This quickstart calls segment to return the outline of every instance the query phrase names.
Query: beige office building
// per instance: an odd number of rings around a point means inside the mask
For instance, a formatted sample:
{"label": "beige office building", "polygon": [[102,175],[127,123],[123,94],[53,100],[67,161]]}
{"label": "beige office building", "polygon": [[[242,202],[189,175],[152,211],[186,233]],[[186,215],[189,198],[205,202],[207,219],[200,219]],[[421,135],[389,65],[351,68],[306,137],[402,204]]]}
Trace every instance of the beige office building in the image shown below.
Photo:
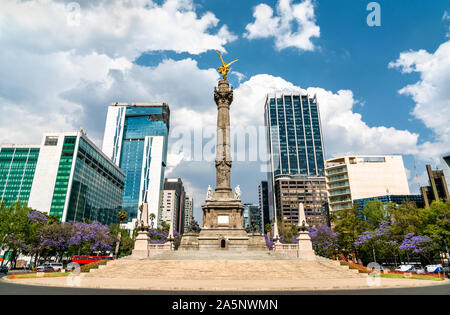
{"label": "beige office building", "polygon": [[325,169],[329,199],[330,211],[335,211],[352,208],[353,204],[353,200],[365,198],[377,197],[387,195],[410,195],[407,177],[403,162],[402,156],[397,155],[383,156],[378,155],[376,156],[343,156],[327,160]]}
{"label": "beige office building", "polygon": [[174,217],[174,213],[175,207],[177,203],[175,199],[176,195],[176,191],[174,190],[164,190],[163,192],[163,196],[161,206],[161,220],[165,222],[166,224],[170,224],[172,221]]}

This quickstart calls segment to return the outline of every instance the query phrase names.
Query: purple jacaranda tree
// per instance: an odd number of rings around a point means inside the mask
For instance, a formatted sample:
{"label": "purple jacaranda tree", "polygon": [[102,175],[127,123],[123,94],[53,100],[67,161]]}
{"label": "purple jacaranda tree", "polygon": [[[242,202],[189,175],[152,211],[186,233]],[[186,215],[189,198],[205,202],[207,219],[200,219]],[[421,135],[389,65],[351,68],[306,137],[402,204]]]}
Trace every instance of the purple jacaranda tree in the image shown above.
{"label": "purple jacaranda tree", "polygon": [[269,250],[273,250],[274,243],[272,235],[268,235],[266,232],[264,235],[266,244],[269,249]]}
{"label": "purple jacaranda tree", "polygon": [[34,264],[36,265],[39,257],[42,253],[43,247],[40,245],[41,241],[39,231],[41,231],[44,225],[48,224],[48,219],[47,215],[39,211],[31,211],[27,213],[27,217],[29,221],[27,241],[25,247],[25,252],[29,255],[33,257],[34,255]]}
{"label": "purple jacaranda tree", "polygon": [[48,222],[48,220],[47,216],[43,213],[39,211],[32,211],[26,214],[31,223],[44,224]]}
{"label": "purple jacaranda tree", "polygon": [[56,223],[49,225],[45,225],[40,232],[40,237],[41,241],[40,246],[47,254],[54,254],[58,258],[62,258],[65,252],[69,249],[70,243],[70,239],[73,233],[73,225],[70,223]]}
{"label": "purple jacaranda tree", "polygon": [[61,259],[65,253],[73,255],[74,254],[84,254],[103,253],[109,251],[111,251],[114,240],[109,231],[108,227],[96,222],[90,224],[83,222],[70,222],[66,223],[57,223],[46,226],[44,226],[40,233],[41,242],[40,246],[50,252],[54,252]]}
{"label": "purple jacaranda tree", "polygon": [[385,243],[389,241],[389,234],[391,230],[391,224],[387,221],[382,221],[379,225],[378,229],[371,231],[366,231],[359,235],[358,240],[354,242],[355,247],[364,248],[365,246],[369,247],[372,251],[373,259],[376,263],[376,246],[386,246]]}
{"label": "purple jacaranda tree", "polygon": [[407,255],[408,259],[410,254],[416,254],[427,259],[430,263],[431,261],[430,256],[434,249],[434,244],[431,238],[427,236],[417,235],[413,233],[406,234],[402,243],[399,248],[404,251]]}
{"label": "purple jacaranda tree", "polygon": [[[149,231],[150,243],[155,244],[163,244],[167,242],[169,237],[169,231],[166,229],[163,230],[159,229],[154,229],[150,228]],[[173,233],[174,241],[176,245],[180,243],[181,237],[180,233],[178,231],[174,231]]]}
{"label": "purple jacaranda tree", "polygon": [[111,250],[114,242],[113,238],[109,231],[108,227],[97,222],[90,223],[90,224],[83,222],[75,222],[71,223],[73,229],[72,234],[69,240],[70,252],[73,253],[83,254],[98,253],[98,252],[103,253]]}
{"label": "purple jacaranda tree", "polygon": [[311,228],[309,232],[315,253],[320,256],[332,258],[339,248],[338,243],[337,245],[338,239],[338,233],[332,231],[331,227],[324,225],[319,225],[319,226]]}

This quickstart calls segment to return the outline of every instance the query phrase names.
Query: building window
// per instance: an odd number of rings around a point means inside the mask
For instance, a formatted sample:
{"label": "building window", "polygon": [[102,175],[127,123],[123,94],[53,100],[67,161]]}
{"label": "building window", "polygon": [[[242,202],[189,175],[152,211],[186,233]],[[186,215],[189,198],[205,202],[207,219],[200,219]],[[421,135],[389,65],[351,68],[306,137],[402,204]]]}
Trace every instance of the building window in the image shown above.
{"label": "building window", "polygon": [[56,136],[48,136],[45,138],[45,142],[44,145],[47,146],[56,146],[58,143],[58,137]]}

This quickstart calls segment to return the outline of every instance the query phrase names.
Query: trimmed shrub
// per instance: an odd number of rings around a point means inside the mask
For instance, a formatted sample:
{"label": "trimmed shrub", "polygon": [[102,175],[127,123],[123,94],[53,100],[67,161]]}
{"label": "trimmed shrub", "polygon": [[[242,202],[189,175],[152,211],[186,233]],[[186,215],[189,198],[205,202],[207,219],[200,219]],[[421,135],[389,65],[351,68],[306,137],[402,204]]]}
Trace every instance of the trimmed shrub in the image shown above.
{"label": "trimmed shrub", "polygon": [[92,269],[96,269],[101,265],[105,265],[107,264],[107,260],[101,260],[99,261],[87,264],[84,265],[80,267],[80,271],[84,273],[86,273],[90,271]]}

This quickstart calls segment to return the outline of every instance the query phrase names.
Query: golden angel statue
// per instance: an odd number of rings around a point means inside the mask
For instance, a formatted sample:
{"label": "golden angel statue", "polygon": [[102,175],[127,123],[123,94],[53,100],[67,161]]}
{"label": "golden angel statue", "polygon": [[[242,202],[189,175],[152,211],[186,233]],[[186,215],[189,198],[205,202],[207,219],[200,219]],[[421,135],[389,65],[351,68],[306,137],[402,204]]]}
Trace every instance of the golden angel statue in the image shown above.
{"label": "golden angel statue", "polygon": [[230,70],[230,65],[239,60],[237,59],[227,64],[224,61],[221,54],[217,51],[216,51],[220,58],[223,65],[218,68],[218,72],[222,74],[223,79],[225,80],[227,79],[227,75]]}

